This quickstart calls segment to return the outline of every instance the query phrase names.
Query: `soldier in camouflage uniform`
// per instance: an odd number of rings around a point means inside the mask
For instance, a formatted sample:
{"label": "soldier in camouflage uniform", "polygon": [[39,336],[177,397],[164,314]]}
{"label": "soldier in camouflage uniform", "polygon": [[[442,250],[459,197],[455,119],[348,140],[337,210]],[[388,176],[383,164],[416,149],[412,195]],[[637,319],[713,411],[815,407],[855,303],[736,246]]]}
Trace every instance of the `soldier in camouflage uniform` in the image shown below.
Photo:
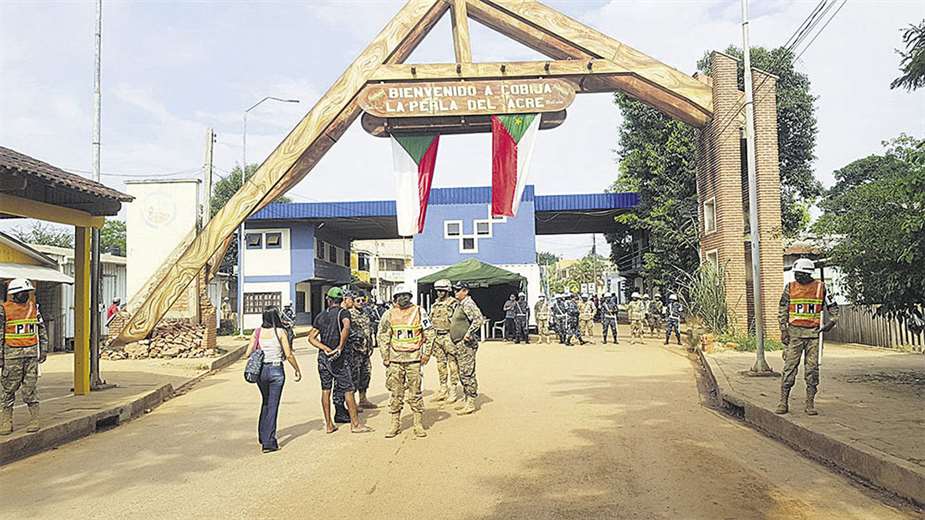
{"label": "soldier in camouflage uniform", "polygon": [[[361,396],[364,396],[369,385],[370,373],[368,369],[364,371],[369,360],[369,336],[371,332],[368,317],[356,306],[357,294],[350,290],[344,290],[343,295],[342,307],[350,313],[350,328],[345,350],[346,362],[349,367],[354,388],[361,391]],[[351,420],[345,402],[345,395],[341,389],[335,389],[332,398],[335,408],[334,422],[341,424],[351,423]],[[360,402],[357,401],[358,410],[361,409]]]}
{"label": "soldier in camouflage uniform", "polygon": [[593,319],[596,312],[595,304],[591,300],[590,302],[588,295],[584,294],[582,296],[582,301],[578,304],[579,318],[579,327],[580,337],[592,338],[592,333]]}
{"label": "soldier in camouflage uniform", "polygon": [[534,312],[537,324],[538,333],[540,341],[544,343],[549,343],[549,338],[551,334],[550,325],[550,318],[551,316],[550,307],[546,299],[545,295],[540,295],[538,300],[534,307]]}
{"label": "soldier in camouflage uniform", "polygon": [[617,325],[617,319],[618,307],[615,295],[609,295],[603,299],[601,306],[601,319],[603,332],[602,336],[604,344],[607,344],[608,331],[612,331],[613,340],[614,344],[619,344]]}
{"label": "soldier in camouflage uniform", "polygon": [[460,378],[465,394],[465,398],[456,408],[458,415],[467,415],[476,411],[475,402],[478,392],[478,385],[476,377],[476,355],[478,347],[478,334],[485,319],[477,305],[469,295],[469,285],[464,282],[457,282],[454,286],[456,298],[459,302],[452,315],[449,335],[452,345],[452,351],[448,353],[450,358],[455,360],[458,366]]}
{"label": "soldier in camouflage uniform", "polygon": [[433,284],[438,297],[430,309],[431,320],[434,326],[435,336],[432,352],[436,359],[440,388],[432,400],[436,402],[444,401],[449,404],[458,401],[459,370],[455,360],[450,358],[447,353],[453,348],[449,338],[450,323],[458,301],[450,293],[452,288],[450,280],[442,279]]}
{"label": "soldier in camouflage uniform", "polygon": [[393,293],[394,305],[382,316],[378,332],[379,348],[383,363],[387,370],[386,386],[390,393],[389,410],[391,417],[390,427],[385,436],[389,438],[395,437],[400,432],[400,416],[403,406],[406,392],[410,394],[408,400],[413,413],[414,434],[418,437],[427,437],[423,425],[422,366],[428,362],[434,338],[433,327],[425,310],[412,302],[412,292],[411,287],[401,283]]}
{"label": "soldier in camouflage uniform", "polygon": [[[793,265],[795,280],[786,285],[779,303],[779,324],[781,332],[781,340],[784,345],[783,355],[784,365],[781,382],[781,397],[775,413],[782,414],[788,413],[790,392],[795,383],[801,358],[804,358],[804,374],[806,387],[805,414],[813,416],[818,414],[814,402],[819,382],[819,335],[835,326],[839,310],[837,304],[832,301],[823,281],[813,279],[815,264],[811,259],[800,258]],[[828,320],[823,320],[824,312],[828,313]]]}
{"label": "soldier in camouflage uniform", "polygon": [[28,279],[14,279],[9,284],[7,290],[7,300],[0,307],[0,367],[2,371],[0,378],[0,386],[2,393],[0,403],[0,435],[8,435],[12,433],[12,413],[16,393],[21,387],[23,401],[27,404],[30,415],[30,421],[27,427],[27,432],[37,432],[40,428],[39,415],[39,401],[37,397],[38,364],[45,362],[48,345],[47,330],[34,298],[34,287]]}
{"label": "soldier in camouflage uniform", "polygon": [[372,367],[371,358],[375,333],[367,308],[367,294],[361,290],[354,301],[354,309],[350,310],[351,316],[351,334],[355,325],[362,332],[363,340],[362,345],[353,348],[355,358],[352,367],[357,375],[355,384],[359,395],[357,403],[359,409],[376,409],[376,405],[368,400],[367,391],[370,384]]}
{"label": "soldier in camouflage uniform", "polygon": [[641,341],[643,334],[647,309],[647,305],[641,298],[639,292],[633,292],[631,297],[632,301],[628,306],[628,317],[631,324],[631,343],[637,343],[637,339]]}

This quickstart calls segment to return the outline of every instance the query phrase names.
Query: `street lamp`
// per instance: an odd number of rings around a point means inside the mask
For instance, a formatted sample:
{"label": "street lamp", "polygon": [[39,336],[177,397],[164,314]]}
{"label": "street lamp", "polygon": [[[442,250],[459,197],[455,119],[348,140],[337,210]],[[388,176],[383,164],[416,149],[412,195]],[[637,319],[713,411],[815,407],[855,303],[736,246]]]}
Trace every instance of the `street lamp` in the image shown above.
{"label": "street lamp", "polygon": [[[238,327],[239,333],[243,335],[244,329],[244,308],[243,304],[244,266],[244,253],[245,247],[244,232],[245,226],[243,220],[239,226],[237,243],[238,247],[238,272],[237,295]],[[240,186],[243,187],[246,179],[245,173],[247,165],[247,121],[248,113],[256,108],[263,103],[269,100],[285,103],[300,103],[299,99],[287,99],[271,96],[267,96],[262,99],[244,111],[243,115],[242,160],[240,178],[241,182]]]}

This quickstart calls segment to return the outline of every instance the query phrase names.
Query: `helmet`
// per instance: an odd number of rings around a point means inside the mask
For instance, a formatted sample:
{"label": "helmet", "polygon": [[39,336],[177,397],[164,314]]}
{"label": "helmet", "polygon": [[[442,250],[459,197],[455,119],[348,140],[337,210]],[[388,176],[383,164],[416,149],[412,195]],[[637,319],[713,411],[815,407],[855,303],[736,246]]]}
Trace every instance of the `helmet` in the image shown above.
{"label": "helmet", "polygon": [[344,296],[344,290],[339,287],[331,287],[327,292],[327,297],[334,299],[342,299]]}
{"label": "helmet", "polygon": [[35,289],[31,281],[27,279],[22,278],[13,279],[9,284],[7,291],[9,295],[11,295],[23,292],[34,291]]}
{"label": "helmet", "polygon": [[407,294],[412,295],[413,291],[410,284],[401,283],[397,286],[393,292],[393,297],[397,296],[401,294]]}
{"label": "helmet", "polygon": [[581,296],[581,298],[585,300],[589,298],[589,296],[588,295],[583,293]]}
{"label": "helmet", "polygon": [[641,297],[639,292],[638,291],[634,291],[631,295],[632,298],[637,299]]}
{"label": "helmet", "polygon": [[813,274],[815,267],[814,262],[810,259],[804,258],[800,258],[795,261],[793,265],[793,271],[796,272],[808,274]]}
{"label": "helmet", "polygon": [[518,297],[526,297],[526,294],[524,292],[520,292],[518,295]]}
{"label": "helmet", "polygon": [[677,295],[673,294],[671,294],[668,299],[671,301],[677,301],[678,299]]}
{"label": "helmet", "polygon": [[543,294],[540,294],[538,297],[538,299],[544,299],[547,297]]}
{"label": "helmet", "polygon": [[434,286],[435,290],[439,290],[450,291],[452,287],[450,280],[446,279],[440,279],[435,282]]}
{"label": "helmet", "polygon": [[467,282],[463,281],[458,281],[453,284],[453,289],[455,290],[470,289],[470,285]]}

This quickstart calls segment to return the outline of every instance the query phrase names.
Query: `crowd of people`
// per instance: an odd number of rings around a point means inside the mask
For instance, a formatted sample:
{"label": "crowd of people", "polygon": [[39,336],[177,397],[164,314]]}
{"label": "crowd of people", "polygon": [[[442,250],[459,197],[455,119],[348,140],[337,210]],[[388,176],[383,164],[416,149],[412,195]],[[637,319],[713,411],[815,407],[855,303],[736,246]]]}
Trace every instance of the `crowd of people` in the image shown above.
{"label": "crowd of people", "polygon": [[[334,433],[340,424],[349,423],[352,433],[364,433],[374,431],[359,421],[361,410],[378,408],[367,396],[373,370],[372,354],[377,347],[386,373],[386,387],[390,395],[388,406],[390,421],[385,437],[397,437],[401,428],[401,412],[406,402],[413,413],[413,435],[425,438],[422,370],[432,356],[436,359],[440,388],[433,401],[448,404],[456,403],[457,415],[467,415],[475,412],[478,387],[476,376],[476,356],[480,329],[485,319],[477,305],[469,295],[469,286],[464,282],[441,280],[435,284],[436,300],[429,313],[414,301],[411,286],[401,284],[393,292],[392,302],[385,310],[369,302],[366,292],[333,287],[325,295],[325,310],[316,316],[307,337],[309,345],[318,349],[317,366],[321,388],[321,404],[327,433]],[[262,326],[254,331],[247,353],[249,360],[259,352],[263,362],[256,382],[262,397],[260,416],[258,422],[258,437],[264,453],[279,450],[276,432],[278,409],[285,380],[284,361],[291,363],[297,382],[302,378],[301,370],[292,352],[292,339],[285,312],[269,306],[264,312]]]}

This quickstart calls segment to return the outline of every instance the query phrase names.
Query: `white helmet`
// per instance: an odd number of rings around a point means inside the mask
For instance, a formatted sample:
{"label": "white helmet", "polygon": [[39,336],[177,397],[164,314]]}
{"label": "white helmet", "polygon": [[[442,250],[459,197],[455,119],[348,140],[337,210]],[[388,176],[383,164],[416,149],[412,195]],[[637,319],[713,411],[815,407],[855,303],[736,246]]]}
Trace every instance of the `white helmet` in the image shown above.
{"label": "white helmet", "polygon": [[677,301],[678,299],[677,295],[673,294],[672,294],[669,296],[669,300],[672,301]]}
{"label": "white helmet", "polygon": [[632,298],[639,298],[641,297],[639,292],[638,291],[634,291],[631,295]]}
{"label": "white helmet", "polygon": [[400,294],[406,294],[413,295],[413,291],[411,285],[405,283],[401,283],[394,289],[393,293],[393,297],[397,296]]}
{"label": "white helmet", "polygon": [[23,292],[34,291],[35,289],[31,281],[27,279],[22,278],[13,279],[9,284],[7,291],[9,295],[11,295]]}
{"label": "white helmet", "polygon": [[814,262],[810,259],[804,258],[800,258],[795,261],[793,265],[793,271],[803,273],[809,274],[813,274],[815,270]]}

